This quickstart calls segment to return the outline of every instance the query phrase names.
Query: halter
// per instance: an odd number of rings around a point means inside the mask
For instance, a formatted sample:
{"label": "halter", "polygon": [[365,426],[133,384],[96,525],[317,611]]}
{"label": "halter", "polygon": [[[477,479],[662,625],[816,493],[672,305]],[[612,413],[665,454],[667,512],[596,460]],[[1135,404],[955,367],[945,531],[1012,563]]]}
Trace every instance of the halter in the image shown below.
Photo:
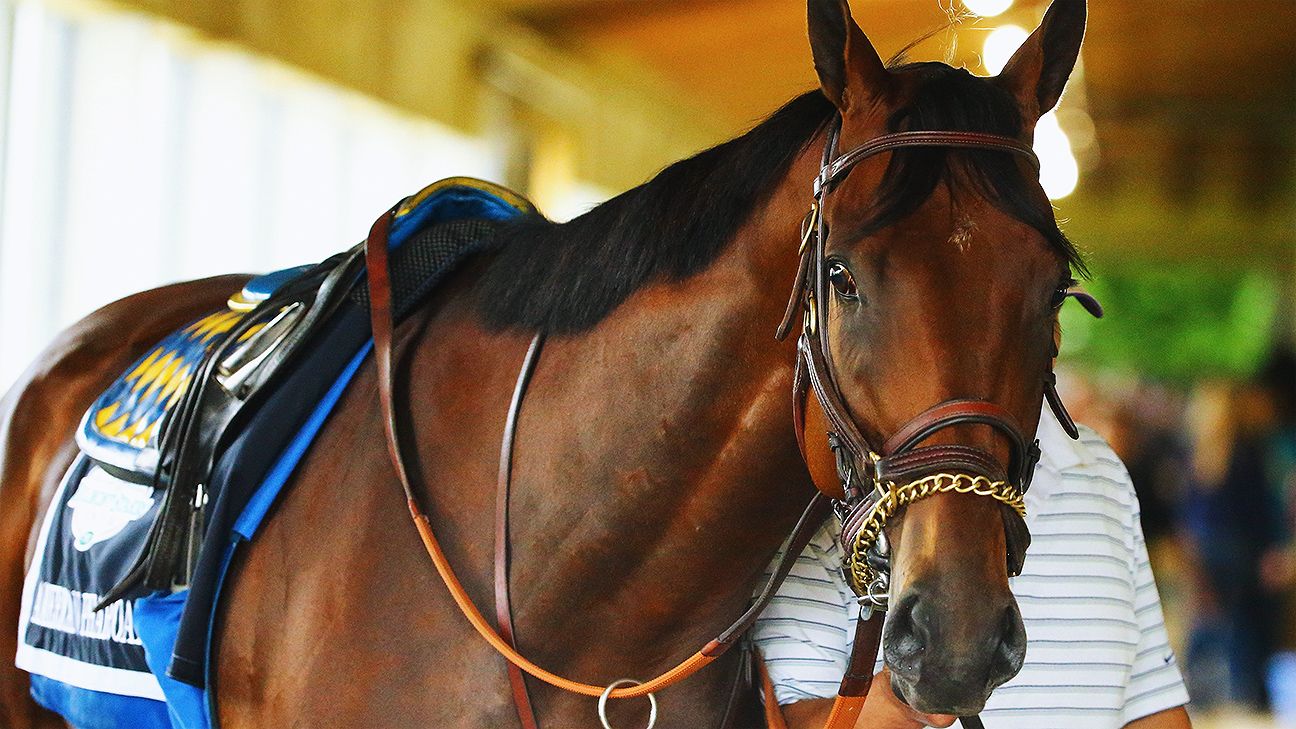
{"label": "halter", "polygon": [[[886,569],[884,526],[887,518],[904,505],[936,493],[954,491],[991,496],[1013,508],[1005,510],[1011,573],[1018,573],[1028,540],[1020,497],[1027,488],[1039,451],[1037,442],[1028,446],[1013,417],[994,403],[978,400],[949,400],[914,418],[875,453],[849,415],[835,383],[827,336],[826,222],[820,212],[831,189],[857,162],[887,150],[918,146],[996,150],[1026,156],[1038,170],[1038,161],[1030,147],[1010,137],[966,132],[903,132],[881,136],[836,158],[840,118],[829,132],[820,174],[814,182],[815,203],[804,225],[797,279],[777,338],[785,338],[798,308],[805,307],[794,380],[794,415],[798,440],[803,440],[806,397],[811,386],[831,426],[828,436],[846,498],[835,506],[844,523],[843,541],[861,566],[858,576],[851,567],[851,582],[866,598]],[[576,682],[553,673],[525,658],[513,645],[508,609],[508,502],[518,410],[545,339],[537,333],[524,360],[505,425],[497,494],[496,569],[497,626],[490,623],[469,597],[439,543],[412,484],[394,394],[394,354],[390,272],[387,259],[388,233],[396,211],[395,207],[375,221],[365,246],[378,392],[389,455],[423,545],[457,607],[483,640],[508,662],[521,724],[536,727],[521,672],[560,689],[605,701],[647,697],[692,675],[737,644],[778,590],[796,560],[832,509],[823,493],[813,498],[783,546],[783,556],[749,609],[703,648],[663,674],[641,683],[626,679],[604,686]],[[869,689],[882,626],[880,610],[861,611],[850,663],[825,729],[853,728]],[[920,446],[923,441],[942,429],[968,423],[988,424],[1006,436],[1012,449],[1007,475],[989,453],[968,446]],[[1064,427],[1075,437],[1075,427],[1058,398],[1050,373],[1045,379],[1045,393]],[[1077,292],[1087,310],[1100,312],[1095,301]],[[880,607],[885,604],[883,600],[861,603]],[[972,716],[963,725],[980,726]]]}
{"label": "halter", "polygon": [[[842,119],[838,115],[828,133],[820,171],[814,182],[814,203],[804,223],[799,271],[778,337],[786,338],[798,307],[804,308],[803,326],[797,345],[798,358],[794,383],[794,410],[798,435],[802,438],[807,392],[812,388],[830,426],[827,437],[845,499],[835,505],[843,526],[841,540],[846,556],[845,575],[862,602],[884,610],[888,584],[887,547],[882,530],[889,518],[905,505],[944,492],[969,493],[992,498],[1004,505],[1009,575],[1019,575],[1029,541],[1023,498],[1040,455],[1038,441],[1028,443],[1014,417],[996,403],[977,399],[951,399],[933,406],[905,424],[879,448],[872,447],[850,415],[839,390],[829,347],[827,225],[824,209],[828,196],[858,163],[878,154],[902,148],[927,147],[992,150],[1023,156],[1037,172],[1040,160],[1030,146],[1012,137],[975,132],[913,131],[885,134],[837,156]],[[989,425],[1008,441],[1011,453],[1006,471],[991,454],[978,447],[959,445],[920,445],[938,431],[964,424]]]}

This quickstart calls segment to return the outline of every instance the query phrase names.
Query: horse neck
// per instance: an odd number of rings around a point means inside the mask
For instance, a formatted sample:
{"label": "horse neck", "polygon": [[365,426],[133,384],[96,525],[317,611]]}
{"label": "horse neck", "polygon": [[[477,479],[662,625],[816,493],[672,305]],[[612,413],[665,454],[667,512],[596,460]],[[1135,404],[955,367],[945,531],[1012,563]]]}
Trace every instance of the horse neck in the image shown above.
{"label": "horse neck", "polygon": [[[515,513],[528,516],[513,529],[519,629],[523,636],[541,631],[563,637],[540,648],[550,664],[595,670],[611,659],[645,674],[699,646],[738,615],[769,560],[813,491],[797,447],[791,415],[791,384],[795,353],[792,343],[773,339],[796,271],[798,236],[819,154],[812,144],[712,266],[684,281],[646,286],[586,336],[552,340],[543,355],[528,406],[533,423],[549,417],[566,424],[546,443],[529,450],[524,436],[519,444]],[[581,413],[581,422],[572,428],[571,413]],[[615,637],[602,631],[615,625]]]}

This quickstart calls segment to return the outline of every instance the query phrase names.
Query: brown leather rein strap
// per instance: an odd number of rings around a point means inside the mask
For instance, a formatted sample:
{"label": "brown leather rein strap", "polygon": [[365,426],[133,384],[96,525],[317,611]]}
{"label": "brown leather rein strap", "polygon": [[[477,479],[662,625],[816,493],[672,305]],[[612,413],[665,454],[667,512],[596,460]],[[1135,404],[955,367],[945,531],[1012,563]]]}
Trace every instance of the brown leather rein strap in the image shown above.
{"label": "brown leather rein strap", "polygon": [[825,724],[825,729],[853,729],[863,709],[874,678],[873,669],[880,646],[884,621],[884,612],[874,609],[869,615],[857,618],[852,652],[829,717]]}
{"label": "brown leather rein strap", "polygon": [[388,233],[396,212],[394,207],[374,223],[366,243],[366,258],[379,397],[389,454],[397,476],[404,491],[411,516],[430,559],[458,608],[481,638],[509,662],[524,672],[556,688],[591,697],[599,697],[607,693],[610,698],[623,699],[647,696],[686,678],[724,654],[755,621],[783,582],[796,559],[830,512],[830,502],[820,493],[811,500],[784,545],[783,557],[760,594],[747,611],[719,636],[690,657],[658,676],[641,684],[613,689],[566,679],[537,665],[522,655],[492,627],[468,595],[438,541],[413,486],[402,445],[400,424],[395,405],[393,363],[393,321],[390,274],[388,267]]}
{"label": "brown leather rein strap", "polygon": [[[515,630],[513,626],[510,593],[510,499],[513,453],[519,415],[526,391],[545,342],[545,336],[539,332],[534,337],[526,353],[515,387],[504,427],[498,471],[496,517],[495,527],[494,586],[497,625],[501,638],[516,648]],[[532,704],[523,673],[515,664],[508,662],[507,667],[515,707],[523,729],[540,729]]]}

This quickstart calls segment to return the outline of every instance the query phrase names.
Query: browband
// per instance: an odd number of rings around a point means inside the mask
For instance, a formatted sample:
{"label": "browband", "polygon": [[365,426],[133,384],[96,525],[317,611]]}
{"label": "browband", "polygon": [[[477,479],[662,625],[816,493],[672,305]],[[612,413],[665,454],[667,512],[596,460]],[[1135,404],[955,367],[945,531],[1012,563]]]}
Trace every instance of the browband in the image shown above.
{"label": "browband", "polygon": [[[988,133],[949,131],[906,131],[887,134],[873,139],[837,157],[823,167],[814,184],[814,194],[818,197],[842,178],[856,164],[866,158],[884,152],[907,147],[932,147],[989,150],[1007,152],[1025,157],[1038,174],[1040,167],[1040,160],[1031,146],[1013,138]],[[829,147],[829,151],[835,151],[839,131],[834,129]]]}

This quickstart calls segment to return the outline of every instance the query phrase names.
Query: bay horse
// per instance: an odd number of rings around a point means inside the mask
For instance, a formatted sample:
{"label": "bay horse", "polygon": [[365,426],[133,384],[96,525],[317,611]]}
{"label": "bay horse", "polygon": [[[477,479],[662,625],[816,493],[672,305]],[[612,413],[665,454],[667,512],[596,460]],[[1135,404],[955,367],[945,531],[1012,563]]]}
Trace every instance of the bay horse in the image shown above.
{"label": "bay horse", "polygon": [[[493,500],[500,441],[517,370],[534,332],[549,335],[517,424],[513,477],[512,588],[517,647],[549,670],[596,685],[656,674],[688,655],[740,614],[781,541],[816,488],[841,493],[822,408],[810,406],[798,433],[788,405],[797,358],[793,343],[773,341],[798,264],[797,245],[825,140],[838,118],[842,149],[894,132],[922,130],[987,133],[1029,142],[1037,119],[1056,104],[1077,59],[1085,23],[1085,0],[1057,0],[999,77],[981,78],[938,62],[885,66],[842,0],[809,0],[809,33],[820,89],[796,98],[746,134],[686,160],[566,224],[530,217],[504,226],[498,250],[470,263],[398,329],[400,409],[420,499],[470,598],[481,605],[491,602]],[[368,363],[350,387],[265,527],[228,579],[215,638],[216,713],[222,726],[511,726],[517,723],[504,661],[473,633],[430,565],[408,515],[384,439],[376,370]],[[849,416],[870,442],[880,442],[932,404],[963,397],[994,401],[1032,434],[1038,422],[1060,300],[1083,264],[1060,230],[1034,170],[1022,157],[991,150],[929,147],[889,150],[854,165],[822,209],[832,295],[824,302],[840,392]],[[943,493],[912,504],[886,527],[892,555],[886,658],[897,695],[924,713],[972,714],[1021,667],[1025,647],[1021,619],[1007,585],[1006,538],[998,504],[969,494]],[[21,580],[36,523],[74,452],[73,425],[102,388],[165,333],[218,306],[243,279],[228,277],[168,286],[114,303],[63,333],[4,399],[0,458],[1,650],[12,656]],[[661,694],[661,727],[715,726],[740,665],[736,651]],[[593,700],[531,682],[532,701],[543,726],[593,725]],[[9,666],[0,671],[0,721],[11,728],[58,724],[27,699],[25,675]],[[1008,458],[1008,444],[989,427],[960,424],[930,438]],[[626,700],[610,707],[617,726],[642,724],[647,702]]]}

